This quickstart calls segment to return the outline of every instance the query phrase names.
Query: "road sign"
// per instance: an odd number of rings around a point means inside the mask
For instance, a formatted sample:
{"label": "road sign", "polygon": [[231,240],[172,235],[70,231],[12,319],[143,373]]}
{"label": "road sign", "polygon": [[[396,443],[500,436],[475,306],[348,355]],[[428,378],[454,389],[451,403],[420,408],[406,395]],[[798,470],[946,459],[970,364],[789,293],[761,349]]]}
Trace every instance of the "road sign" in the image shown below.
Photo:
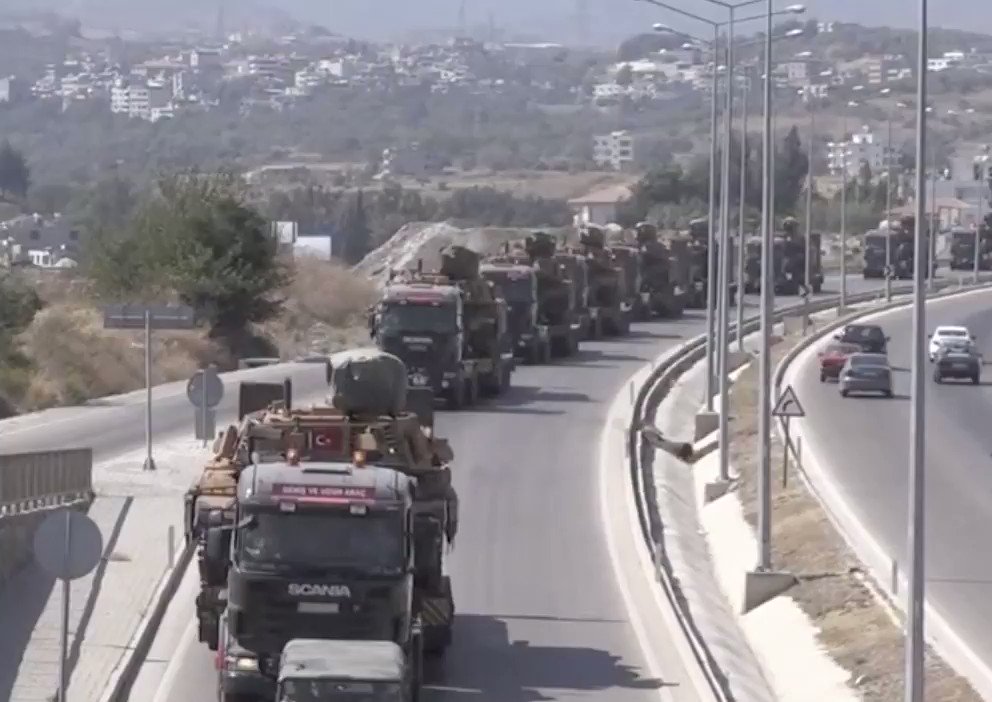
{"label": "road sign", "polygon": [[212,408],[217,406],[221,401],[224,395],[224,389],[223,382],[218,375],[216,367],[211,366],[205,369],[198,370],[188,381],[186,390],[189,401],[196,407],[204,407]]}
{"label": "road sign", "polygon": [[190,306],[158,304],[146,305],[137,303],[110,304],[104,307],[104,327],[114,329],[144,329],[146,322],[146,311],[149,315],[150,328],[155,329],[191,329],[195,327],[195,311]]}
{"label": "road sign", "polygon": [[805,417],[805,412],[793,388],[790,384],[779,398],[772,412],[773,416],[784,418],[788,418],[792,417],[799,418]]}
{"label": "road sign", "polygon": [[71,509],[66,509],[51,514],[40,524],[34,534],[33,545],[35,558],[44,571],[55,577],[66,581],[80,578],[91,572],[98,564],[102,556],[103,546],[100,531],[95,522],[85,514]]}
{"label": "road sign", "polygon": [[197,407],[194,411],[194,423],[195,439],[205,442],[214,439],[216,432],[216,411],[210,408],[203,408]]}
{"label": "road sign", "polygon": [[38,527],[33,538],[34,557],[42,569],[62,581],[59,669],[59,679],[57,687],[57,702],[66,702],[69,675],[68,652],[71,580],[80,578],[91,572],[101,560],[103,553],[103,543],[99,528],[93,520],[83,513],[70,509],[51,513]]}

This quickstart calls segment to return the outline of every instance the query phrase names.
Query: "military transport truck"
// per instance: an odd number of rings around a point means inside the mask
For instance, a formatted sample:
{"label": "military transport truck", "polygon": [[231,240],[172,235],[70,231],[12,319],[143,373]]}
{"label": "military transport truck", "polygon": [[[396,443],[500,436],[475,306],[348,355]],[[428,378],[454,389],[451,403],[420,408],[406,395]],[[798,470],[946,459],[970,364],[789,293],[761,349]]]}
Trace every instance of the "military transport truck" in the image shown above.
{"label": "military transport truck", "polygon": [[666,318],[676,318],[682,316],[686,300],[686,282],[674,277],[679,265],[666,244],[658,240],[658,233],[655,226],[646,222],[640,222],[635,228],[638,246],[641,254],[640,304],[646,317],[655,316]]}
{"label": "military transport truck", "polygon": [[625,286],[623,270],[617,266],[606,245],[604,232],[598,226],[588,225],[580,235],[580,240],[587,263],[589,275],[589,299],[590,319],[589,338],[594,339],[606,336],[626,335],[629,331],[631,309],[629,303],[622,298]]}
{"label": "military transport truck", "polygon": [[577,345],[580,340],[589,338],[591,323],[589,289],[589,269],[586,259],[582,254],[567,248],[559,248],[554,251],[553,262],[569,282],[569,289],[571,297],[571,329]]}
{"label": "military transport truck", "polygon": [[224,645],[221,652],[219,702],[273,699],[280,655],[287,643],[295,638],[384,640],[394,642],[417,669],[421,669],[423,648],[414,601],[413,479],[392,469],[369,465],[359,456],[350,461],[302,461],[292,446],[283,460],[262,459],[242,470],[229,520],[219,519],[206,530],[205,557],[214,568],[226,570],[226,599],[218,620],[218,638]]}
{"label": "military transport truck", "polygon": [[527,237],[523,245],[530,262],[537,274],[539,299],[538,306],[539,322],[547,332],[550,341],[552,356],[567,357],[577,352],[582,334],[582,297],[576,294],[578,286],[585,286],[587,269],[574,258],[575,267],[570,268],[569,263],[556,258],[557,242],[550,234],[538,231]]}
{"label": "military transport truck", "polygon": [[[376,349],[360,349],[331,356],[332,406],[291,407],[291,384],[243,383],[239,395],[240,425],[227,428],[215,445],[215,455],[186,495],[186,538],[196,543],[201,588],[196,600],[200,639],[215,651],[221,640],[221,617],[230,617],[235,645],[269,662],[285,640],[309,634],[324,638],[373,638],[391,624],[379,621],[393,609],[394,624],[398,619],[396,594],[401,586],[412,602],[412,614],[402,614],[417,623],[423,639],[414,643],[432,654],[443,652],[451,642],[454,608],[450,579],[445,575],[444,557],[458,531],[458,498],[451,481],[451,448],[433,432],[433,411],[428,405],[416,413],[405,408],[420,391],[405,387],[406,370],[400,360]],[[272,557],[262,550],[287,538],[299,540]],[[264,543],[250,551],[241,550],[255,538],[245,530],[258,526]],[[294,611],[318,614],[298,632]],[[398,537],[389,514],[410,517]],[[302,532],[326,534],[327,539],[310,539]],[[396,571],[396,559],[402,560],[403,578]],[[397,556],[395,537],[405,545]],[[253,677],[247,684],[270,684]],[[238,633],[249,626],[248,638]]]}
{"label": "military transport truck", "polygon": [[403,359],[409,373],[409,383],[414,387],[429,387],[453,409],[474,404],[482,394],[500,395],[510,387],[514,358],[506,300],[496,294],[493,285],[481,277],[481,257],[475,252],[461,246],[452,246],[442,252],[440,272],[432,274],[424,273],[420,261],[416,271],[408,272],[388,283],[370,321],[372,335],[378,347]]}
{"label": "military transport truck", "polygon": [[482,277],[494,285],[499,294],[506,300],[508,309],[508,327],[515,356],[530,364],[547,363],[551,357],[551,342],[547,328],[540,323],[540,304],[538,276],[524,251],[512,251],[508,248],[504,255],[489,258],[480,268]]}
{"label": "military transport truck", "polygon": [[[975,251],[976,231],[968,229],[960,228],[951,231],[951,255],[950,266],[951,270],[973,271],[975,262]],[[992,215],[987,215],[978,228],[979,251],[978,260],[979,270],[992,270]]]}
{"label": "military transport truck", "polygon": [[[864,238],[863,274],[865,278],[884,278],[886,261],[886,239],[888,239],[889,263],[892,277],[898,279],[913,279],[915,272],[915,217],[908,215],[899,219],[883,223],[884,227],[867,233]],[[926,239],[926,248],[930,251],[929,232],[924,232]],[[925,267],[924,276],[929,277],[931,267]],[[932,267],[936,271],[936,264]]]}

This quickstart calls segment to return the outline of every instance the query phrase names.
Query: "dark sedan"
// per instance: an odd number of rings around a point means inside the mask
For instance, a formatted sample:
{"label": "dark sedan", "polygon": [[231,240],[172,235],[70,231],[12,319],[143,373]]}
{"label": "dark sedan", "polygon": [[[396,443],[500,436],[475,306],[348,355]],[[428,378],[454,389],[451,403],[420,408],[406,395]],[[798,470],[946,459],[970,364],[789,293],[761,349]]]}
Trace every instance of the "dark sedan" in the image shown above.
{"label": "dark sedan", "polygon": [[834,339],[841,342],[858,345],[864,353],[875,353],[886,354],[889,338],[880,326],[869,324],[849,324],[844,327],[842,331],[834,334]]}
{"label": "dark sedan", "polygon": [[935,364],[933,380],[937,383],[941,383],[948,379],[969,380],[974,384],[979,384],[981,379],[982,357],[970,346],[961,344],[943,347],[938,353]]}

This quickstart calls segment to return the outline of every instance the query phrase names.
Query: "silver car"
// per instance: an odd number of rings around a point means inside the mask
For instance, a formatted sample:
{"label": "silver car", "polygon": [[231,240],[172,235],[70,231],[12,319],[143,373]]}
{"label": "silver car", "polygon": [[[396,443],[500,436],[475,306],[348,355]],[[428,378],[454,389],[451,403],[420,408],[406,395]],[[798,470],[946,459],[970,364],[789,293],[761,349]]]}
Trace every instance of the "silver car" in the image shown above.
{"label": "silver car", "polygon": [[892,371],[886,355],[875,353],[857,353],[849,356],[840,374],[839,380],[840,394],[845,397],[855,393],[879,393],[888,398],[893,397],[892,382]]}

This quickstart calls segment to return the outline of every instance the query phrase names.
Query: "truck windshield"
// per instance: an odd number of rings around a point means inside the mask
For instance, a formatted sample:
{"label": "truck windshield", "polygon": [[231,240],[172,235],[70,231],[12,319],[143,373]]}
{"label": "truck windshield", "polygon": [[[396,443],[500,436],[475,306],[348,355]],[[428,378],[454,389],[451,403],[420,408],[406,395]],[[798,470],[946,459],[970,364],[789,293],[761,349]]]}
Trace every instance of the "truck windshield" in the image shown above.
{"label": "truck windshield", "polygon": [[312,512],[286,513],[267,511],[254,512],[252,523],[239,532],[239,555],[242,563],[254,568],[269,570],[277,570],[284,567],[347,568],[376,573],[399,571],[404,567],[404,523],[399,513],[371,513],[361,516],[329,510]]}
{"label": "truck windshield", "polygon": [[509,303],[532,302],[534,298],[533,278],[526,276],[513,278],[505,274],[486,276],[499,287],[504,297]]}
{"label": "truck windshield", "polygon": [[456,329],[456,314],[454,306],[450,304],[395,304],[386,306],[381,312],[379,324],[380,331],[385,334],[422,333],[430,333],[445,334],[454,333]]}
{"label": "truck windshield", "polygon": [[342,682],[327,680],[314,681],[288,680],[282,683],[278,702],[330,702],[340,700],[344,702],[401,702],[401,685],[396,683],[378,683]]}
{"label": "truck windshield", "polygon": [[884,251],[886,244],[886,237],[882,236],[875,236],[869,235],[864,238],[866,248],[878,251]]}

